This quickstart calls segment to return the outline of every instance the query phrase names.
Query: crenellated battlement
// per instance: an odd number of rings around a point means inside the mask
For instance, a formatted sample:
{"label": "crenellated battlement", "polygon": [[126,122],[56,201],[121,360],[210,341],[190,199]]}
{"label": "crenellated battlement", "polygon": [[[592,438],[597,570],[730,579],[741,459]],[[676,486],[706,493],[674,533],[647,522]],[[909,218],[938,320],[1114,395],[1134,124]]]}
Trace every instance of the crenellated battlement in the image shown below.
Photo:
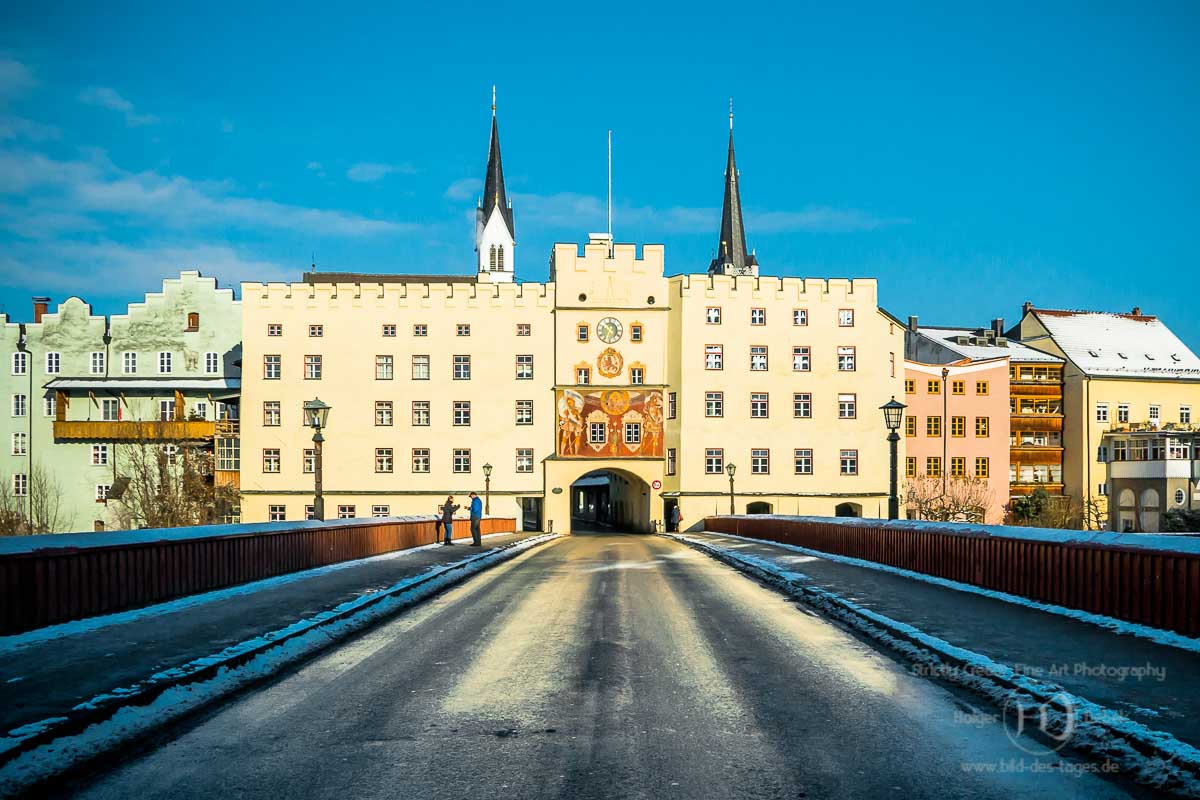
{"label": "crenellated battlement", "polygon": [[513,308],[552,307],[554,302],[554,285],[542,283],[499,283],[449,280],[442,282],[432,280],[419,282],[342,282],[320,283],[242,283],[244,301],[259,308],[302,304],[305,308],[325,308],[334,309],[346,307],[395,308],[429,308],[436,305],[451,308]]}
{"label": "crenellated battlement", "polygon": [[685,299],[692,298],[708,300],[740,300],[830,302],[876,304],[878,285],[876,279],[818,278],[685,274],[671,277],[672,295]]}

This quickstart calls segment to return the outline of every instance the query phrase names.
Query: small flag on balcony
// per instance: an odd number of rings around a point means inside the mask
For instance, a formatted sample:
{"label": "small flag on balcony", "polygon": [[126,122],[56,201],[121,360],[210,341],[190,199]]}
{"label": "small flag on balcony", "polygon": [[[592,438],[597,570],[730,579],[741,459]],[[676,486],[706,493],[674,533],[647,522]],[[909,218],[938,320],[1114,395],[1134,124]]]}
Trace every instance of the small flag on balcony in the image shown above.
{"label": "small flag on balcony", "polygon": [[92,403],[95,407],[99,408],[99,404],[96,395],[93,391],[89,391],[89,397]]}

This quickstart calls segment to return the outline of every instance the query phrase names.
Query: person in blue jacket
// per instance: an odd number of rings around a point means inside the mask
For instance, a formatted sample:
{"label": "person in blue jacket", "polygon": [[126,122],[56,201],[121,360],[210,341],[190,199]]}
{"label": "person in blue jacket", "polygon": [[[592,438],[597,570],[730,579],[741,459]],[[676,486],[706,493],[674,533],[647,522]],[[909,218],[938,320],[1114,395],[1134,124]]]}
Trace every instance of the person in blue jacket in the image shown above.
{"label": "person in blue jacket", "polygon": [[470,496],[471,500],[470,507],[470,527],[472,538],[472,546],[481,546],[481,521],[483,513],[483,504],[477,493],[471,491]]}

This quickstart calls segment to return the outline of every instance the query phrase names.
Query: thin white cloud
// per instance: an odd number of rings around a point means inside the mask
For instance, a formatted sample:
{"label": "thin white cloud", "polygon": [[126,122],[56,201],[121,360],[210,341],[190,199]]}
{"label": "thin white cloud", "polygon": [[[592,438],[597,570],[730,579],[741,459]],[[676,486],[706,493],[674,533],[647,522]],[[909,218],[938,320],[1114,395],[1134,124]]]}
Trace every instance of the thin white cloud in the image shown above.
{"label": "thin white cloud", "polygon": [[55,126],[16,116],[0,115],[0,141],[22,139],[33,142],[40,142],[59,139],[61,135],[60,129]]}
{"label": "thin white cloud", "polygon": [[86,104],[103,108],[121,113],[124,117],[127,125],[133,127],[155,124],[160,120],[154,115],[150,114],[138,113],[133,103],[122,96],[114,89],[110,87],[90,87],[79,94],[79,100]]}
{"label": "thin white cloud", "polygon": [[5,55],[0,55],[0,103],[5,103],[10,99],[25,92],[38,84],[31,71],[25,64]]}
{"label": "thin white cloud", "polygon": [[411,174],[416,170],[408,164],[390,164],[370,162],[360,162],[351,166],[345,174],[348,179],[355,182],[376,182],[394,173]]}
{"label": "thin white cloud", "polygon": [[452,183],[445,191],[445,197],[454,200],[468,200],[477,197],[481,193],[483,186],[483,181],[477,178],[463,178]]}

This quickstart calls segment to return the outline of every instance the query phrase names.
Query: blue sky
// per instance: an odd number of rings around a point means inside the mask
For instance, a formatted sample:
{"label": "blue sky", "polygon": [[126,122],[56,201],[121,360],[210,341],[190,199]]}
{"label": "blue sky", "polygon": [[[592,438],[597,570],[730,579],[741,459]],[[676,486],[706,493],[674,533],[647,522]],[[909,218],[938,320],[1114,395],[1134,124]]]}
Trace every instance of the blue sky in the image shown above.
{"label": "blue sky", "polygon": [[9,2],[0,11],[0,305],[16,318],[28,318],[30,294],[82,295],[100,311],[113,313],[178,269],[197,268],[226,282],[296,278],[315,252],[319,269],[464,273],[473,267],[473,211],[486,156],[490,87],[497,83],[506,176],[516,216],[518,276],[544,280],[551,246],[604,228],[605,131],[613,129],[616,239],[666,243],[669,273],[704,271],[716,243],[730,95],[735,98],[737,147],[749,241],[769,275],[877,277],[887,309],[937,324],[983,324],[994,315],[1014,321],[1024,300],[1049,307],[1127,310],[1135,304],[1164,318],[1193,348],[1200,349],[1200,321],[1194,302],[1200,235],[1200,54],[1200,12],[1195,4],[998,5],[970,10],[956,3],[901,9],[892,4],[496,4],[389,4],[352,10],[323,4],[158,4]]}

